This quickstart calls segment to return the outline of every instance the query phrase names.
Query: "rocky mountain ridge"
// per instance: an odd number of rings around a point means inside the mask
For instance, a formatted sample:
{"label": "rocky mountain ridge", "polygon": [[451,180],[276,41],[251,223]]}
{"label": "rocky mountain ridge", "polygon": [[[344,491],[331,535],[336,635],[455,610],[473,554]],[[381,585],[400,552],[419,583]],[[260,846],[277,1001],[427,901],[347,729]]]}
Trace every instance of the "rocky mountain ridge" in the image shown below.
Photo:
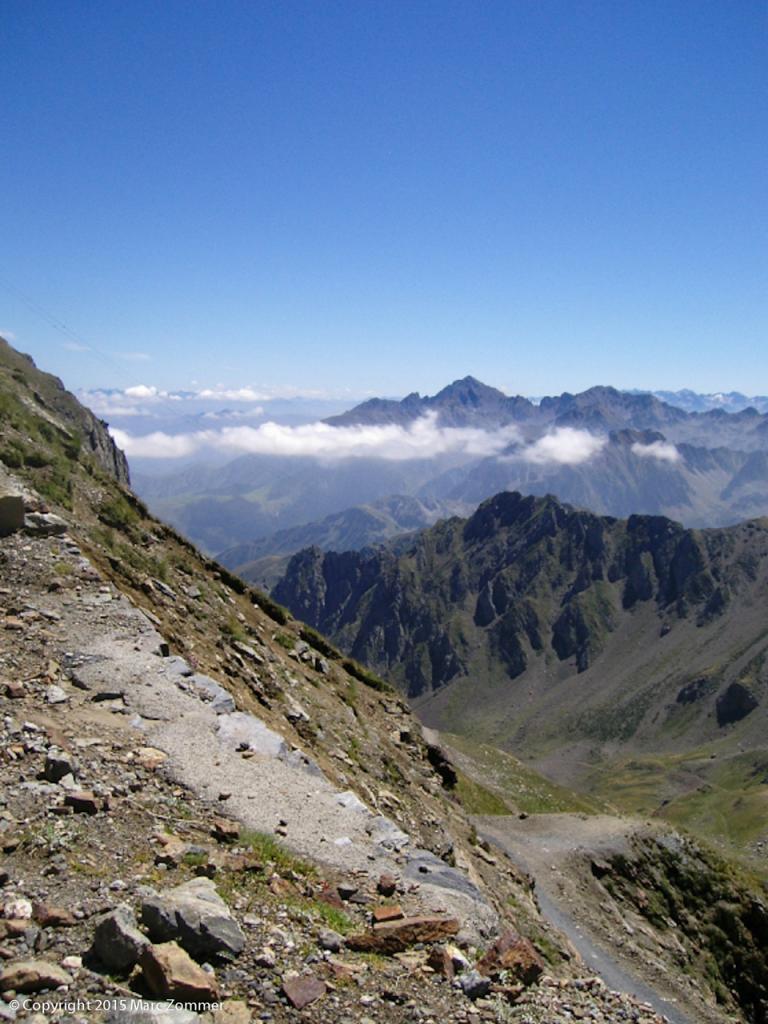
{"label": "rocky mountain ridge", "polygon": [[[400,496],[423,504],[440,516],[470,513],[479,502],[502,490],[517,490],[542,496],[548,493],[601,514],[625,516],[635,512],[666,515],[696,527],[725,525],[768,513],[768,479],[765,462],[768,445],[767,415],[756,410],[687,412],[648,394],[632,394],[605,386],[533,401],[519,396],[513,398],[470,377],[452,383],[433,396],[410,395],[401,401],[373,399],[324,422],[351,430],[368,427],[410,429],[420,418],[433,415],[440,430],[477,428],[490,433],[513,429],[518,438],[491,456],[454,452],[403,460],[378,458],[332,459],[244,455],[223,466],[187,468],[160,476],[137,475],[137,488],[153,509],[211,552],[222,552],[226,562],[254,579],[253,559],[236,547],[258,544],[258,559],[280,555],[299,538],[284,531],[304,528],[320,546],[345,550],[380,541],[382,529],[378,516],[359,524],[360,508],[383,507]],[[324,519],[339,516],[330,531]]]}
{"label": "rocky mountain ridge", "polygon": [[[594,789],[596,775],[621,759],[669,758],[668,771],[658,768],[658,788],[635,810],[672,812],[676,798],[711,785],[709,755],[733,757],[747,778],[764,760],[768,637],[762,612],[768,586],[768,522],[760,519],[724,529],[693,531],[662,517],[632,516],[627,520],[601,517],[566,506],[554,499],[503,493],[483,503],[471,518],[447,520],[414,536],[403,549],[384,546],[372,552],[333,553],[311,548],[294,556],[273,594],[296,614],[333,638],[342,648],[398,683],[415,701],[421,717],[431,725],[475,737],[527,756],[551,778]],[[762,819],[750,813],[749,842],[764,841]],[[687,751],[692,763],[682,770]]]}

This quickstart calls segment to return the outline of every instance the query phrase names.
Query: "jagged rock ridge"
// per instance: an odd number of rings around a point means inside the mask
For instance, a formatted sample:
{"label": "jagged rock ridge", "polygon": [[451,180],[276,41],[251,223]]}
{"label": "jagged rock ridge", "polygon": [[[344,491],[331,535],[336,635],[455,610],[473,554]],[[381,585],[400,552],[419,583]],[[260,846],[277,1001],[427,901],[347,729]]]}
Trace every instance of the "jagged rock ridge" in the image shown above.
{"label": "jagged rock ridge", "polygon": [[625,520],[597,516],[547,499],[505,492],[483,503],[470,519],[450,519],[417,534],[404,551],[384,546],[372,552],[324,553],[315,548],[295,554],[273,595],[366,664],[396,681],[415,701],[426,722],[534,755],[557,779],[573,781],[587,772],[590,760],[622,752],[679,752],[709,742],[756,751],[764,750],[768,681],[768,644],[763,613],[768,592],[768,522],[760,519],[729,528],[694,531],[662,517],[632,516]]}

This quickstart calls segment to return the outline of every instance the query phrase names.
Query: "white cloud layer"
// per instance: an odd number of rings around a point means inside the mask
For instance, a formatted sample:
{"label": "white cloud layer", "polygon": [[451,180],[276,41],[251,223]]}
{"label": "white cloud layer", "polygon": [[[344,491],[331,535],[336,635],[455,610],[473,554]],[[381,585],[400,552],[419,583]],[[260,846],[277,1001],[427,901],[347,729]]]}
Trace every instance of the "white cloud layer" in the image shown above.
{"label": "white cloud layer", "polygon": [[379,458],[394,461],[428,458],[446,454],[460,454],[477,457],[496,455],[519,438],[517,429],[511,426],[491,432],[476,428],[439,427],[436,414],[432,413],[406,425],[363,425],[334,427],[320,421],[292,427],[269,421],[256,427],[238,426],[173,435],[157,432],[137,437],[117,428],[112,431],[115,440],[128,456],[150,458],[170,458],[188,456],[207,448],[239,454],[245,453],[291,457],[311,457],[330,460],[353,458]]}
{"label": "white cloud layer", "polygon": [[[239,411],[248,416],[256,415],[255,403],[260,403],[278,400],[348,400],[351,405],[365,397],[358,394],[334,394],[315,388],[257,387],[249,384],[238,387],[222,385],[202,385],[195,382],[192,388],[187,390],[166,390],[151,384],[139,383],[126,388],[95,389],[78,391],[78,396],[83,403],[102,416],[153,415],[161,407],[170,402],[177,403],[180,409],[185,402],[189,406],[209,406],[215,403],[225,403],[245,408],[232,410],[232,418],[238,418]],[[210,411],[225,412],[221,408]]]}
{"label": "white cloud layer", "polygon": [[607,439],[590,433],[590,432],[569,427],[558,427],[543,436],[515,455],[524,461],[539,465],[545,464],[576,465],[586,462],[600,452],[605,446]]}
{"label": "white cloud layer", "polygon": [[409,424],[334,426],[319,421],[297,426],[282,425],[271,421],[255,426],[241,425],[177,434],[155,432],[140,436],[118,429],[111,430],[115,440],[129,457],[164,459],[188,457],[204,450],[289,457],[306,457],[328,460],[359,458],[376,458],[394,461],[425,459],[451,454],[479,458],[494,456],[538,464],[577,465],[590,459],[604,447],[607,439],[571,428],[558,428],[532,443],[518,447],[512,456],[502,455],[511,444],[520,445],[519,429],[512,425],[492,431],[466,427],[443,427],[438,424],[436,413],[431,413]]}
{"label": "white cloud layer", "polygon": [[646,445],[639,442],[632,443],[631,450],[636,456],[647,458],[653,458],[663,462],[674,463],[678,462],[681,457],[680,453],[674,444],[659,440]]}
{"label": "white cloud layer", "polygon": [[196,397],[202,399],[216,401],[255,402],[268,401],[271,396],[263,391],[258,391],[249,386],[235,389],[223,388],[206,388],[198,392]]}

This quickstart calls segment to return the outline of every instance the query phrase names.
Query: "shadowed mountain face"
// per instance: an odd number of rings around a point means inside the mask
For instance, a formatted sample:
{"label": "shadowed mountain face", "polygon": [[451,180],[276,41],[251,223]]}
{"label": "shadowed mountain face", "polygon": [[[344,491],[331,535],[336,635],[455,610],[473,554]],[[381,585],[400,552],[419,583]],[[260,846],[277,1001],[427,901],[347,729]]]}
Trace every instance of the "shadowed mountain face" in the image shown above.
{"label": "shadowed mountain face", "polygon": [[729,528],[695,531],[662,517],[636,516],[621,520],[578,511],[555,500],[503,493],[483,503],[469,519],[450,519],[416,535],[404,551],[388,546],[372,553],[304,551],[294,556],[273,596],[361,660],[390,677],[416,701],[426,722],[533,755],[557,777],[587,773],[586,764],[625,751],[682,752],[708,742],[756,749],[764,747],[768,688],[768,627],[764,616],[768,593],[768,521],[760,520]]}

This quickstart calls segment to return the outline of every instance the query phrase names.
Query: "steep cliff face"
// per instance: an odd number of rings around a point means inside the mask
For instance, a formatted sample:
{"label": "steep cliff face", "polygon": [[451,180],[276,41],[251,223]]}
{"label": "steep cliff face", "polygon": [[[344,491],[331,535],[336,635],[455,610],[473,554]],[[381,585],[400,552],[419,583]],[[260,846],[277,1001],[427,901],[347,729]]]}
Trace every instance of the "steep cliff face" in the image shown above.
{"label": "steep cliff face", "polygon": [[[404,552],[390,545],[371,553],[323,554],[315,548],[295,555],[273,595],[355,656],[393,680],[413,698],[427,723],[474,736],[529,755],[561,782],[584,780],[601,759],[643,753],[673,757],[711,743],[718,751],[763,750],[768,699],[768,642],[764,614],[768,585],[768,523],[763,519],[717,530],[691,531],[663,517],[633,516],[624,521],[579,511],[555,501],[502,493],[482,504],[470,519],[449,519],[417,535]],[[690,784],[677,767],[676,785],[656,789],[648,810]]]}
{"label": "steep cliff face", "polygon": [[[30,356],[15,351],[4,339],[0,338],[0,400],[3,416],[3,461],[12,468],[28,472],[46,469],[40,462],[48,458],[48,478],[56,478],[63,474],[51,455],[71,460],[82,452],[92,456],[101,468],[123,484],[128,485],[130,481],[127,460],[108,432],[107,425],[79,403],[58,378],[38,370]],[[37,479],[44,479],[46,474],[36,473]]]}

